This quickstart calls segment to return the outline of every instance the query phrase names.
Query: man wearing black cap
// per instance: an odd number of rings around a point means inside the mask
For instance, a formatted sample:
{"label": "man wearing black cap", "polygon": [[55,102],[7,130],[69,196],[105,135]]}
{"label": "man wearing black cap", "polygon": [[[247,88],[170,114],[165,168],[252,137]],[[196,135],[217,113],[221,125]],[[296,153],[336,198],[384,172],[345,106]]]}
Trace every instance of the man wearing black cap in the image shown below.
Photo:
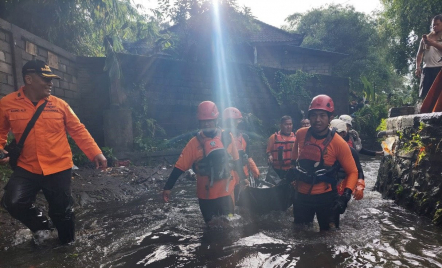
{"label": "man wearing black cap", "polygon": [[[0,150],[5,154],[9,153],[4,149],[9,131],[11,130],[18,144],[22,136],[26,136],[13,173],[5,189],[1,204],[13,217],[19,220],[33,232],[35,237],[41,235],[47,230],[51,230],[55,227],[58,231],[58,237],[63,244],[75,241],[75,229],[73,207],[73,203],[70,186],[71,182],[72,155],[66,134],[66,130],[90,160],[95,162],[97,167],[107,168],[107,161],[98,146],[68,104],[61,99],[51,95],[52,85],[52,79],[61,79],[53,73],[47,64],[39,60],[33,60],[26,63],[22,69],[23,80],[25,85],[15,92],[9,94],[0,100]],[[50,220],[45,216],[33,204],[37,194],[42,189],[49,206],[48,213]],[[24,135],[25,129],[36,111],[42,109],[41,113],[37,118],[33,127],[28,131],[28,136]],[[0,160],[0,164],[7,164],[9,157]]]}

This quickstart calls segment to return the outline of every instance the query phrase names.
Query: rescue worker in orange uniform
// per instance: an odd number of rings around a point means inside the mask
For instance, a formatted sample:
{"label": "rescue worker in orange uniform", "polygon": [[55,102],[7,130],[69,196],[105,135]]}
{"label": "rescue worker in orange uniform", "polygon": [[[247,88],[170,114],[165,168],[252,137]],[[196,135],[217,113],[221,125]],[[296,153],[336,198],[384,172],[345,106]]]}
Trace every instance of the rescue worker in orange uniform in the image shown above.
{"label": "rescue worker in orange uniform", "polygon": [[352,128],[352,124],[353,118],[349,115],[344,115],[346,114],[339,116],[339,119],[345,122],[347,126],[347,132],[346,130],[347,136],[343,137],[346,142],[351,146],[349,147],[355,148],[357,152],[364,155],[373,156],[378,156],[383,155],[383,151],[373,151],[363,148],[362,143],[362,142],[357,131],[353,129]]}
{"label": "rescue worker in orange uniform", "polygon": [[280,131],[273,134],[268,139],[266,152],[268,157],[268,162],[273,168],[278,175],[280,179],[285,179],[287,173],[291,166],[292,153],[292,149],[295,141],[295,136],[292,131],[293,127],[293,122],[290,116],[286,115],[281,118],[280,123]]}
{"label": "rescue worker in orange uniform", "polygon": [[[309,128],[301,128],[295,133],[296,138],[293,149],[292,156],[295,166],[288,175],[288,179],[294,181],[293,208],[294,222],[297,224],[311,224],[316,214],[321,231],[329,230],[334,225],[333,222],[334,211],[341,214],[345,211],[347,204],[351,197],[352,192],[356,185],[358,177],[358,172],[349,147],[343,139],[328,128],[334,111],[334,104],[332,99],[326,95],[319,95],[313,98],[309,108],[308,115],[311,125]],[[348,178],[342,195],[338,197],[335,191],[333,191],[337,178],[337,172],[339,165],[343,168]]]}
{"label": "rescue worker in orange uniform", "polygon": [[233,178],[234,169],[238,173],[241,180],[246,180],[245,175],[240,162],[237,148],[236,148],[233,136],[229,132],[223,131],[217,127],[217,121],[219,114],[216,104],[210,101],[205,101],[199,104],[198,109],[197,117],[199,121],[200,130],[197,135],[190,140],[183,150],[163,189],[163,200],[168,203],[170,199],[171,190],[179,177],[188,169],[193,168],[197,176],[197,193],[200,209],[206,223],[210,223],[214,216],[234,214],[234,192],[235,182]]}
{"label": "rescue worker in orange uniform", "polygon": [[[95,162],[97,167],[107,168],[107,161],[92,137],[67,103],[61,99],[51,95],[52,79],[59,79],[43,61],[33,60],[26,63],[22,69],[23,78],[25,85],[15,92],[8,94],[0,100],[0,150],[7,153],[4,149],[9,131],[13,132],[17,144],[20,139],[28,123],[39,106],[45,104],[44,108],[24,142],[24,146],[18,159],[17,165],[5,189],[1,204],[12,216],[20,221],[34,233],[34,237],[38,238],[44,230],[53,230],[53,224],[58,231],[59,240],[64,244],[75,240],[75,227],[72,196],[71,195],[71,169],[73,165],[71,149],[67,139],[66,132],[73,138],[79,147],[91,161]],[[42,189],[49,206],[49,212],[50,220],[33,204],[37,194]],[[8,163],[9,157],[0,160],[0,164]]]}
{"label": "rescue worker in orange uniform", "polygon": [[310,121],[307,119],[302,119],[301,122],[301,127],[310,127],[311,125],[310,126]]}
{"label": "rescue worker in orange uniform", "polygon": [[[239,158],[243,166],[244,173],[248,179],[250,175],[256,180],[259,178],[260,172],[256,165],[254,161],[249,155],[248,145],[250,140],[248,135],[238,130],[238,127],[241,122],[243,117],[241,113],[237,108],[233,107],[227,107],[223,112],[223,122],[224,130],[231,133],[234,139],[236,147],[238,150]],[[235,198],[237,198],[239,190],[239,177],[235,176],[237,188],[236,186],[235,191]]]}
{"label": "rescue worker in orange uniform", "polygon": [[[363,192],[365,188],[365,184],[364,175],[360,161],[358,153],[354,148],[350,146],[350,149],[358,171],[358,180],[355,188],[353,192],[353,196],[355,200],[361,200],[363,197]],[[346,130],[347,132],[347,127],[345,122],[339,119],[333,119],[330,123],[330,128],[334,128],[339,135],[343,138],[347,136]],[[338,171],[338,176],[337,193],[342,196],[347,182],[347,177],[345,172],[342,168]],[[335,227],[339,229],[340,218],[340,214],[336,212],[334,217],[335,221]]]}

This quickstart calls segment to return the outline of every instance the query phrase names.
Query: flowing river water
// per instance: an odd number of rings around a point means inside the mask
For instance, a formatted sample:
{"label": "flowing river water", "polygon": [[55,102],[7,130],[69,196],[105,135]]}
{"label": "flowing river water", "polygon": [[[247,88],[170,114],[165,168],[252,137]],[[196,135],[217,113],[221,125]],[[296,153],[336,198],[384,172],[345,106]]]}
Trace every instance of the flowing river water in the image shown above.
{"label": "flowing river water", "polygon": [[352,200],[346,212],[341,219],[341,230],[324,233],[319,233],[317,224],[310,228],[293,226],[291,208],[285,212],[276,212],[267,215],[253,216],[244,211],[230,219],[228,226],[220,226],[210,229],[206,228],[201,216],[195,194],[195,183],[180,179],[172,192],[173,196],[171,203],[164,204],[156,191],[129,203],[116,203],[86,208],[77,214],[77,240],[73,246],[58,246],[54,237],[37,246],[30,239],[30,233],[26,230],[17,234],[13,244],[9,247],[0,250],[0,267],[442,267],[442,229],[432,226],[429,219],[419,217],[399,207],[389,200],[383,200],[379,192],[371,191],[375,182],[380,159],[362,158],[367,185],[364,198],[359,201]]}

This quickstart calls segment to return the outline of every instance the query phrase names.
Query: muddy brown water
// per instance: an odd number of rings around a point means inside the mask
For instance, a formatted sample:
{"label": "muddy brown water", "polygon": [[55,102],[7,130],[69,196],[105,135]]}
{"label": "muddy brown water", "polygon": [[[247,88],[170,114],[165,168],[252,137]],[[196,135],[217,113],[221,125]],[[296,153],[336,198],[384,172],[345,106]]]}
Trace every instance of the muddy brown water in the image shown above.
{"label": "muddy brown water", "polygon": [[71,246],[58,246],[55,236],[36,246],[31,240],[29,231],[24,229],[17,232],[14,242],[8,247],[0,249],[0,267],[442,267],[442,229],[432,226],[429,219],[419,217],[399,207],[389,200],[383,200],[378,192],[370,191],[375,182],[380,160],[371,158],[363,158],[363,166],[366,176],[367,189],[361,202],[352,200],[341,222],[341,230],[325,233],[319,233],[317,223],[312,227],[297,227],[292,224],[293,219],[290,208],[287,212],[277,212],[267,215],[253,216],[244,211],[230,219],[228,226],[220,226],[210,229],[206,228],[201,216],[195,195],[195,186],[193,182],[180,180],[173,191],[173,201],[165,205],[160,199],[158,193],[153,191],[137,200],[126,203],[109,203],[91,206],[77,213],[77,241]]}

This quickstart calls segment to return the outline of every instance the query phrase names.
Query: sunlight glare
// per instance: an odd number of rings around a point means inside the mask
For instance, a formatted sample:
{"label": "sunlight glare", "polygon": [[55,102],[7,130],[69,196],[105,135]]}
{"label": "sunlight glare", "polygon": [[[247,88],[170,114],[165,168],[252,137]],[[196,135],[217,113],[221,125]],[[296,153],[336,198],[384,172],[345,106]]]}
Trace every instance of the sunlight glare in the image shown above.
{"label": "sunlight glare", "polygon": [[219,101],[222,109],[232,106],[232,103],[230,97],[230,92],[228,72],[228,68],[226,62],[227,61],[226,56],[225,31],[221,24],[221,18],[219,6],[219,2],[215,0],[211,3],[213,3],[213,11],[212,18],[214,30],[213,28],[212,33],[212,46],[214,58],[214,64],[213,69],[216,77],[215,84],[216,94]]}

